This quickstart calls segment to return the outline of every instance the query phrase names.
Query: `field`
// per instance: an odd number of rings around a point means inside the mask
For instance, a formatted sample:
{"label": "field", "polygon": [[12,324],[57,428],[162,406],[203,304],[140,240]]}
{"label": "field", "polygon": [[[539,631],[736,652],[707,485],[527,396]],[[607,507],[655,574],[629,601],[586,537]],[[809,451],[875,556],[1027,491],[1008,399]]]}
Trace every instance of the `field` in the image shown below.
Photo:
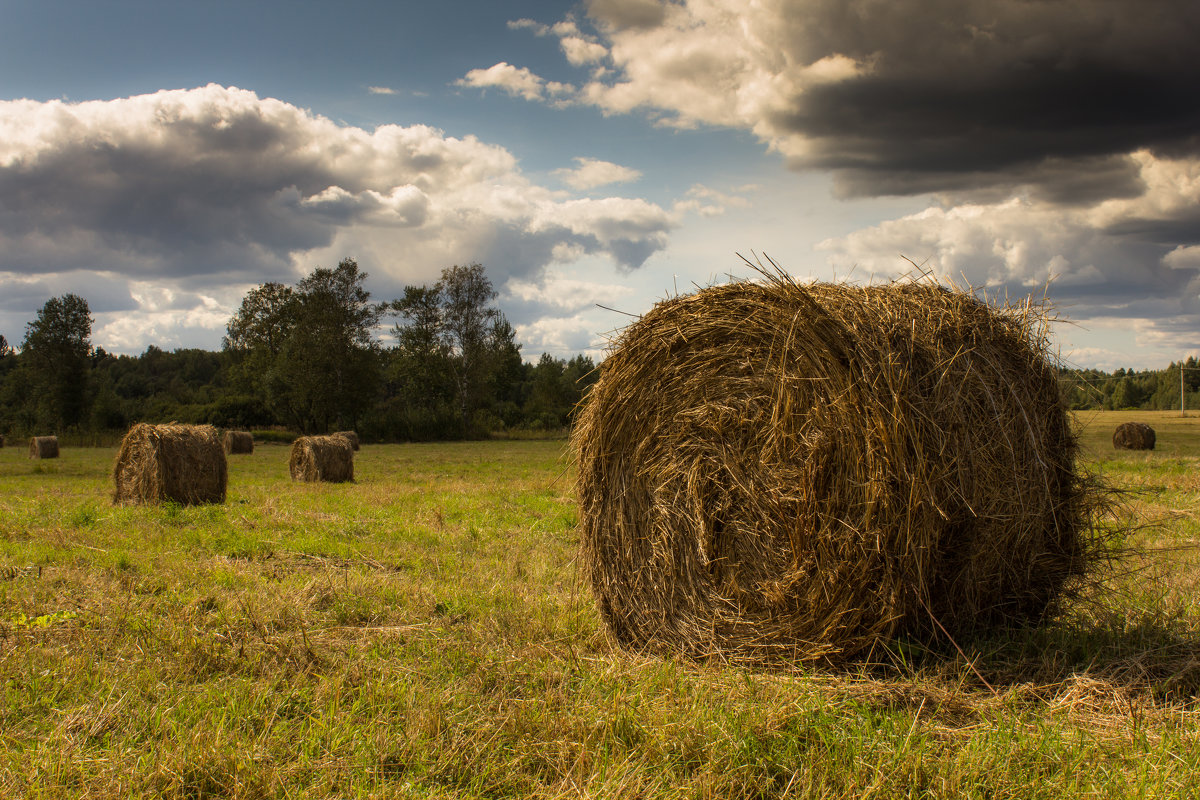
{"label": "field", "polygon": [[[228,503],[201,508],[112,506],[114,448],[64,448],[60,460],[28,461],[22,446],[0,449],[0,797],[342,798],[363,797],[872,797],[1196,797],[1200,771],[1200,415],[1091,412],[1078,417],[1087,468],[1121,489],[1125,511],[1112,524],[1134,524],[1110,573],[1044,626],[935,653],[907,641],[845,670],[774,673],[641,657],[617,651],[607,640],[577,568],[573,473],[562,441],[504,441],[426,445],[364,445],[350,485],[299,485],[288,479],[286,447],[260,444],[251,456],[231,456]],[[1117,453],[1109,441],[1115,424],[1129,418],[1148,421],[1159,433],[1153,453]]]}

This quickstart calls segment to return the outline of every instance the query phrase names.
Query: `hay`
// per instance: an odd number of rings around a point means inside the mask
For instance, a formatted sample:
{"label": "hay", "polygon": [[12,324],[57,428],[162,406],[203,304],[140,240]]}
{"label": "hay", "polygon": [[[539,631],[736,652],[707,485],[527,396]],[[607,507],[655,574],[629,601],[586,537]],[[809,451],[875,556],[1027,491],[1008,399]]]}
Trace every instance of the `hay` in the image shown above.
{"label": "hay", "polygon": [[355,431],[343,431],[332,434],[332,435],[345,437],[350,442],[352,449],[356,452],[360,450],[360,443],[358,435]]}
{"label": "hay", "polygon": [[1114,432],[1113,439],[1113,448],[1127,450],[1151,450],[1155,449],[1156,435],[1154,430],[1149,424],[1138,422],[1125,422],[1118,426]]}
{"label": "hay", "polygon": [[289,471],[293,480],[309,481],[342,482],[353,480],[353,451],[351,443],[346,437],[338,435],[300,437],[294,441],[290,452]]}
{"label": "hay", "polygon": [[224,451],[227,454],[252,454],[254,449],[253,436],[250,432],[244,431],[226,431],[223,441]]}
{"label": "hay", "polygon": [[1098,559],[1100,544],[1091,521],[1099,497],[1075,471],[1076,445],[1048,358],[1044,318],[1030,306],[997,311],[966,293],[915,283],[870,287],[795,283],[781,274],[760,282],[736,282],[661,302],[617,339],[580,410],[570,443],[578,461],[582,558],[604,622],[617,643],[629,648],[748,663],[788,663],[849,658],[899,634],[931,641],[1040,617]]}
{"label": "hay", "polygon": [[208,425],[150,424],[140,423],[133,426],[123,439],[113,471],[115,484],[114,503],[153,503],[172,501],[183,505],[225,502],[227,486],[227,464],[224,450],[216,429]]}
{"label": "hay", "polygon": [[37,436],[30,439],[28,457],[31,459],[50,459],[59,457],[59,444],[56,436]]}

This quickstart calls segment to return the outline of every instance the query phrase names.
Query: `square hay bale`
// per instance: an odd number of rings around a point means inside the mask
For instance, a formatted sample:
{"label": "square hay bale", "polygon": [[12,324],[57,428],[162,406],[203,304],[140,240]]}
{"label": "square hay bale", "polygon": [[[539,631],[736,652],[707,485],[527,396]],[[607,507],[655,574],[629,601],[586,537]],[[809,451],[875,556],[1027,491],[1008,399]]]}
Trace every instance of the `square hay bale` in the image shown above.
{"label": "square hay bale", "polygon": [[292,445],[289,458],[289,470],[293,480],[309,482],[345,482],[353,480],[353,448],[348,438],[338,435],[308,436],[297,438]]}
{"label": "square hay bale", "polygon": [[570,439],[579,467],[581,561],[607,629],[617,643],[632,650],[773,666],[852,659],[899,635],[925,641],[970,635],[1041,618],[1103,559],[1103,536],[1095,522],[1105,494],[1076,470],[1077,445],[1052,365],[1045,316],[1031,304],[997,308],[965,292],[921,282],[862,287],[841,284],[799,284],[782,273],[764,273],[763,280],[734,282],[663,301],[619,334],[601,365],[599,379],[581,405]]}
{"label": "square hay bale", "polygon": [[59,457],[59,444],[56,436],[35,436],[30,439],[28,457],[31,459],[50,459]]}
{"label": "square hay bale", "polygon": [[140,423],[131,428],[122,442],[113,472],[115,484],[114,503],[155,503],[171,501],[184,505],[225,502],[227,486],[227,464],[224,450],[216,429],[209,425],[150,424]]}
{"label": "square hay bale", "polygon": [[345,437],[350,442],[352,449],[356,452],[360,450],[360,443],[358,435],[355,431],[342,431],[333,433],[332,435]]}
{"label": "square hay bale", "polygon": [[254,448],[253,435],[247,431],[225,431],[223,442],[225,454],[252,454]]}

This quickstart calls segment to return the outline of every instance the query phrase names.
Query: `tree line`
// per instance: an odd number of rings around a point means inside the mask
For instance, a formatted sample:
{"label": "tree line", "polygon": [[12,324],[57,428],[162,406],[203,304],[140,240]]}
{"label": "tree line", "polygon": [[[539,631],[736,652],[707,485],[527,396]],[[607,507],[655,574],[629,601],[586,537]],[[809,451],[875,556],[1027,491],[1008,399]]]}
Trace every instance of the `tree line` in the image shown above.
{"label": "tree line", "polygon": [[1200,410],[1200,366],[1193,355],[1182,362],[1172,362],[1166,369],[1138,371],[1122,368],[1110,373],[1092,369],[1059,369],[1059,382],[1069,407],[1079,410],[1091,409],[1100,410],[1178,410],[1181,406],[1181,380],[1182,384],[1182,399],[1188,410]]}
{"label": "tree line", "polygon": [[170,353],[152,345],[140,356],[114,355],[90,344],[92,316],[86,300],[72,293],[48,300],[27,328],[18,350],[0,335],[0,432],[15,436],[49,433],[121,431],[137,421],[203,423],[234,429],[284,429],[307,434],[352,429],[370,441],[413,441],[483,437],[501,431],[553,431],[567,427],[576,404],[598,376],[592,359],[582,354],[565,361],[544,353],[536,364],[525,363],[514,330],[496,304],[497,293],[480,264],[448,267],[433,285],[406,286],[400,299],[374,303],[364,284],[367,276],[353,259],[343,259],[335,268],[319,268],[293,286],[269,281],[248,292],[229,321],[220,351],[177,349]]}

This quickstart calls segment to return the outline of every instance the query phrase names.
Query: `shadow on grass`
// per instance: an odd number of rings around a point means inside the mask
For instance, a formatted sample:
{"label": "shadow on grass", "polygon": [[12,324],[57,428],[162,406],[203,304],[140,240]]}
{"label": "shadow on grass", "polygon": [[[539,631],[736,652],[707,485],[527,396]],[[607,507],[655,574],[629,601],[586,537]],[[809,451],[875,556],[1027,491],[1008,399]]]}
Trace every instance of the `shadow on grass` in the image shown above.
{"label": "shadow on grass", "polygon": [[935,642],[894,641],[881,655],[877,650],[868,671],[881,678],[905,675],[935,675],[999,691],[1017,686],[1043,687],[1051,694],[1064,685],[1083,679],[1099,682],[1125,693],[1145,696],[1159,702],[1200,704],[1200,629],[1184,612],[1147,611],[1127,612],[1093,603],[1082,610],[1039,625],[1005,630],[955,642],[943,637]]}

